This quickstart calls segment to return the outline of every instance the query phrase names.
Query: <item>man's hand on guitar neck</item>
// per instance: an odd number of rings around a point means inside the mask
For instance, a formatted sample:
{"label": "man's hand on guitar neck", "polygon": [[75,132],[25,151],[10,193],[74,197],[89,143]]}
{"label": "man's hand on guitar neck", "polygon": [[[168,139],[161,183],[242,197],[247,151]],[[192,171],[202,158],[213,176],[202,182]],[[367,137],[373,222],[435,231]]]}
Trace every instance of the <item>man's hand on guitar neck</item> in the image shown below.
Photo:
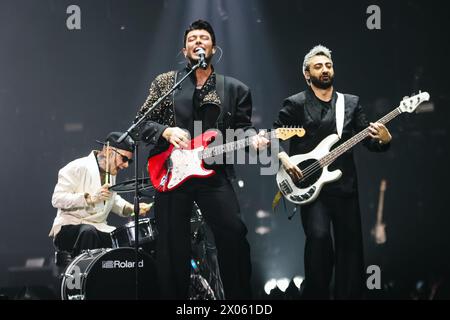
{"label": "man's hand on guitar neck", "polygon": [[178,127],[167,127],[162,134],[163,138],[167,139],[166,140],[177,148],[187,148],[189,140],[190,140],[189,135],[186,131]]}
{"label": "man's hand on guitar neck", "polygon": [[299,181],[303,176],[303,175],[300,169],[296,165],[292,164],[289,157],[286,152],[279,152],[278,157],[286,171],[293,180],[295,182]]}
{"label": "man's hand on guitar neck", "polygon": [[382,144],[386,144],[390,142],[392,138],[392,137],[388,129],[386,128],[384,124],[377,122],[373,123],[370,123],[369,130],[369,134],[372,138],[377,139]]}

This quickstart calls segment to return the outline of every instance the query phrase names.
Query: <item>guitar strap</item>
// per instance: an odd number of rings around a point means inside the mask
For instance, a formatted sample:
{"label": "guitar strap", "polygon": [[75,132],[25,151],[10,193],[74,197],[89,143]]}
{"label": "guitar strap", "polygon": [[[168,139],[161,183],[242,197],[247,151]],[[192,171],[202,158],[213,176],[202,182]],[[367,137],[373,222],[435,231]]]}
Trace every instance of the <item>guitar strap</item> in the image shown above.
{"label": "guitar strap", "polygon": [[344,95],[340,93],[336,92],[337,93],[336,110],[336,121],[337,133],[340,139],[342,136],[342,134],[344,122],[345,108]]}
{"label": "guitar strap", "polygon": [[224,119],[225,115],[224,115],[229,104],[227,98],[229,98],[225,96],[225,90],[224,85],[225,87],[225,81],[224,76],[220,74],[216,74],[216,91],[222,103],[221,106],[221,111],[219,116],[217,120],[217,128],[224,126]]}
{"label": "guitar strap", "polygon": [[216,90],[222,102],[225,103],[224,82],[224,76],[220,74],[216,74]]}

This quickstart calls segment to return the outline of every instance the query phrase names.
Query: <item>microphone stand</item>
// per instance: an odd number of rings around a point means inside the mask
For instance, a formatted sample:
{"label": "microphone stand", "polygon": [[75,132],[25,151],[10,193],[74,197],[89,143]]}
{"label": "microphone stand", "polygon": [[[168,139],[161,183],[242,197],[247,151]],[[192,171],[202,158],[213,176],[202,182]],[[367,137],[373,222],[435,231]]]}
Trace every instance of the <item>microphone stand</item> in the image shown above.
{"label": "microphone stand", "polygon": [[135,266],[135,296],[136,300],[139,300],[139,288],[138,284],[139,282],[138,278],[139,270],[138,255],[140,251],[139,248],[139,235],[138,231],[140,194],[138,186],[138,171],[139,142],[140,138],[138,134],[133,135],[132,133],[135,132],[136,127],[138,127],[157,106],[173,92],[177,89],[181,89],[181,83],[196,70],[201,66],[202,61],[200,59],[199,62],[190,69],[188,73],[177,82],[173,86],[170,90],[156,101],[142,116],[129,127],[126,131],[116,142],[121,143],[128,135],[135,143],[135,151],[134,155],[135,159],[135,181],[134,200],[135,236]]}

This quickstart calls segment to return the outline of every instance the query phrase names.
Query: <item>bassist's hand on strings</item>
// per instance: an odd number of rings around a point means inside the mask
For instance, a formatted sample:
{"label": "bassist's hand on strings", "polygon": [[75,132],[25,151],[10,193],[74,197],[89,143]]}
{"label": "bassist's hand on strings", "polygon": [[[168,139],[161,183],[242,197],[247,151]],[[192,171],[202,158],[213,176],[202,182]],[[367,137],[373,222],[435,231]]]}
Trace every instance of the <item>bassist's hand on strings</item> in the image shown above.
{"label": "bassist's hand on strings", "polygon": [[382,144],[386,144],[390,142],[392,138],[392,137],[389,131],[385,126],[384,124],[377,122],[375,123],[370,123],[369,130],[369,134],[372,138],[376,139]]}
{"label": "bassist's hand on strings", "polygon": [[188,148],[189,136],[189,134],[184,130],[178,127],[170,127],[165,129],[162,135],[168,142],[172,144],[177,148]]}
{"label": "bassist's hand on strings", "polygon": [[286,152],[279,152],[278,157],[284,167],[286,171],[292,179],[295,182],[299,181],[303,176],[302,171],[296,165],[292,164]]}

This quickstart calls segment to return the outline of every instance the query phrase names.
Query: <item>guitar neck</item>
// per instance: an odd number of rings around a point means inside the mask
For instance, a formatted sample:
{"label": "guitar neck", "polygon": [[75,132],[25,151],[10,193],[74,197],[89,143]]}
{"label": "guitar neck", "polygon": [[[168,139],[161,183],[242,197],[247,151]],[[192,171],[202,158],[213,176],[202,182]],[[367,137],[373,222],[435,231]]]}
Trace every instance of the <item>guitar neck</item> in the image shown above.
{"label": "guitar neck", "polygon": [[[211,147],[204,150],[201,155],[201,159],[211,158],[215,156],[245,148],[251,144],[253,139],[256,136],[247,137],[236,141],[231,142],[217,146]],[[276,131],[274,130],[269,133],[267,133],[263,136],[269,139],[272,139],[276,137]]]}
{"label": "guitar neck", "polygon": [[[339,146],[322,158],[319,161],[322,167],[326,166],[330,164],[341,155],[363,140],[369,136],[369,128],[366,128]],[[378,123],[386,124],[397,116],[402,113],[401,108],[397,108],[392,111],[377,121]]]}
{"label": "guitar neck", "polygon": [[380,224],[382,223],[383,217],[384,199],[384,191],[382,191],[380,192],[378,208],[377,213],[377,223]]}

